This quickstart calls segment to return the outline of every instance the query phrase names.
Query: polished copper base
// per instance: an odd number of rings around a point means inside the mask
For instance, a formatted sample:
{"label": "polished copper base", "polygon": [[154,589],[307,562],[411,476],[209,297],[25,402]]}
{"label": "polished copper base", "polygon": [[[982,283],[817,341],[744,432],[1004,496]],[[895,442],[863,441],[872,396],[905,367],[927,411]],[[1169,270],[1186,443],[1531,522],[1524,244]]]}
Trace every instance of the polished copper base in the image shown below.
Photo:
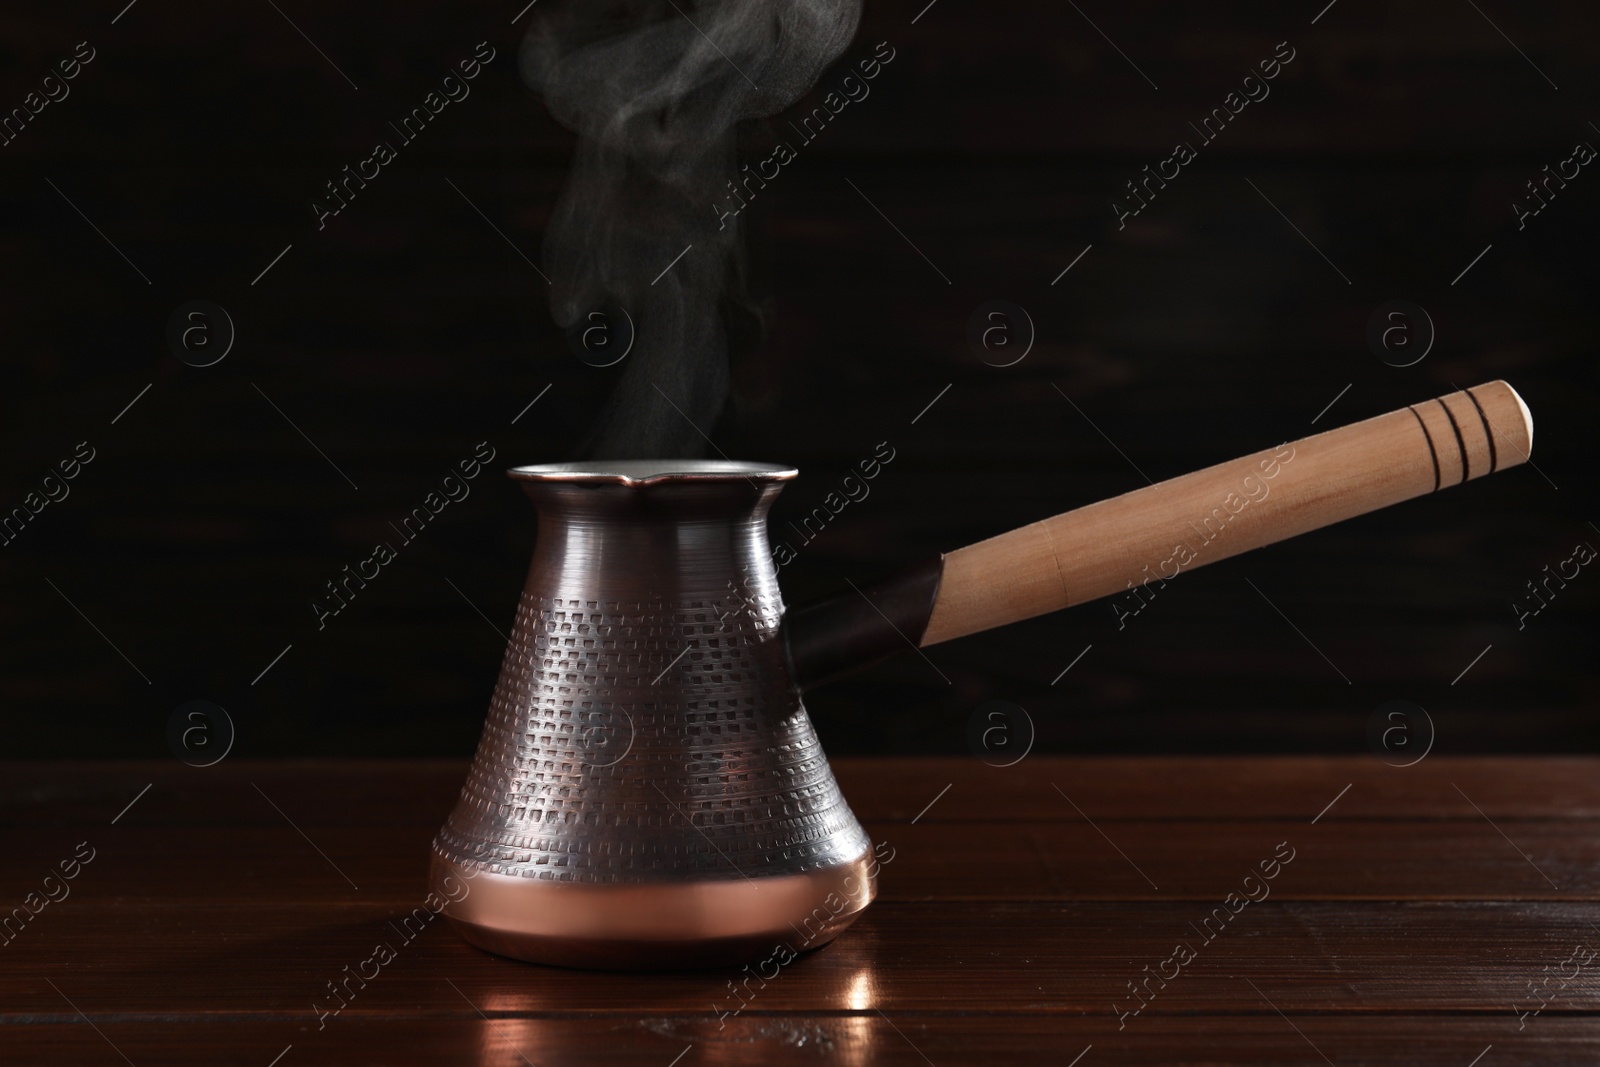
{"label": "polished copper base", "polygon": [[875,897],[877,866],[870,850],[849,863],[793,875],[679,882],[604,884],[563,882],[470,870],[433,853],[429,886],[446,904],[443,913],[466,941],[490,952],[530,962],[586,969],[666,970],[741,965],[769,957],[781,943],[795,954],[822,947],[849,926]]}

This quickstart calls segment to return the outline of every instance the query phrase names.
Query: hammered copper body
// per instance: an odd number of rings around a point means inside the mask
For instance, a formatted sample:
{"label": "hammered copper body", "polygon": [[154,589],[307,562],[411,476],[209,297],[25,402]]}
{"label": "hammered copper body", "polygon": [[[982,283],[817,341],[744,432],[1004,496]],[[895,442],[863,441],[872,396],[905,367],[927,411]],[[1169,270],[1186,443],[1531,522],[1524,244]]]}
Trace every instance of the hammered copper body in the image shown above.
{"label": "hammered copper body", "polygon": [[[536,549],[476,757],[460,799],[433,844],[432,883],[441,897],[455,900],[445,911],[467,941],[524,960],[577,966],[647,968],[742,962],[769,954],[778,939],[801,951],[825,944],[853,920],[875,893],[869,841],[840,793],[789,673],[778,628],[784,613],[766,533],[766,513],[793,469],[767,465],[689,460],[669,466],[621,463],[586,471],[572,464],[513,469],[540,514]],[[468,888],[448,892],[450,875]]]}

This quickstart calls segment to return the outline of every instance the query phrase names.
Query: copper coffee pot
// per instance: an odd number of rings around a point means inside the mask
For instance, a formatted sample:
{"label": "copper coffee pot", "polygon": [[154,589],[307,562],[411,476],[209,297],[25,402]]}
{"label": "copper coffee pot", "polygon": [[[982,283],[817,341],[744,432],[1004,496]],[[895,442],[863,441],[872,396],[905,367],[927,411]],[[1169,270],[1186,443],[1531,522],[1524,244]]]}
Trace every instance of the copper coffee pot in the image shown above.
{"label": "copper coffee pot", "polygon": [[747,962],[770,955],[781,942],[793,953],[822,946],[847,927],[874,898],[878,863],[869,839],[843,799],[802,704],[801,691],[911,645],[925,646],[1173,577],[1188,569],[1524,462],[1532,446],[1532,415],[1508,383],[1496,381],[1163,482],[1047,519],[943,556],[871,586],[789,613],[780,597],[766,533],[766,513],[794,469],[778,465],[702,460],[549,464],[510,470],[539,511],[538,541],[481,741],[460,799],[433,843],[431,883],[463,938],[490,951],[533,962],[596,968],[674,968]]}

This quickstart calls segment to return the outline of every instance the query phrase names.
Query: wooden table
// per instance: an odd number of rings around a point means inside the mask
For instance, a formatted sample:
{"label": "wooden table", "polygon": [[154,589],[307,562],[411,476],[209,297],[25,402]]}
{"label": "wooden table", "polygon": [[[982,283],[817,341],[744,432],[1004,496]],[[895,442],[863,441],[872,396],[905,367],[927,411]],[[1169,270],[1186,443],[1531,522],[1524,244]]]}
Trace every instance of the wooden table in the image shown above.
{"label": "wooden table", "polygon": [[[1600,1061],[1600,760],[1571,758],[1431,758],[1402,770],[1369,758],[1032,758],[1002,770],[971,760],[838,760],[838,778],[874,840],[893,847],[876,904],[838,943],[788,966],[735,1015],[728,973],[606,974],[536,968],[476,952],[438,922],[407,942],[391,923],[421,903],[427,846],[466,771],[460,762],[225,762],[204,771],[173,764],[11,764],[0,767],[0,820],[6,825],[0,908],[21,907],[29,893],[61,893],[0,945],[0,1063],[89,1065],[618,1064],[693,1067],[703,1064],[1216,1063],[1542,1065]],[[334,1005],[327,988],[384,942],[396,955],[339,1014],[319,1018],[312,1004]],[[44,881],[60,863],[93,851],[70,882]]]}

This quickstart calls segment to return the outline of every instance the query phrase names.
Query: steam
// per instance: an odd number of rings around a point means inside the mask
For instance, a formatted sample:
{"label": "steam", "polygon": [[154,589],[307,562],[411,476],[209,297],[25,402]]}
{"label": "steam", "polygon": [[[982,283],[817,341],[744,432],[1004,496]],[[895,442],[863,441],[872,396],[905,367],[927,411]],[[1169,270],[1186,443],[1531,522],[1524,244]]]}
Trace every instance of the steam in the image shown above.
{"label": "steam", "polygon": [[736,173],[735,136],[738,122],[777,113],[798,99],[854,36],[862,0],[546,0],[521,49],[522,73],[558,121],[580,135],[572,169],[543,244],[554,318],[569,334],[607,303],[625,309],[637,333],[628,366],[584,447],[587,458],[663,458],[700,456],[728,394],[729,324],[746,308],[740,220],[719,216]]}

